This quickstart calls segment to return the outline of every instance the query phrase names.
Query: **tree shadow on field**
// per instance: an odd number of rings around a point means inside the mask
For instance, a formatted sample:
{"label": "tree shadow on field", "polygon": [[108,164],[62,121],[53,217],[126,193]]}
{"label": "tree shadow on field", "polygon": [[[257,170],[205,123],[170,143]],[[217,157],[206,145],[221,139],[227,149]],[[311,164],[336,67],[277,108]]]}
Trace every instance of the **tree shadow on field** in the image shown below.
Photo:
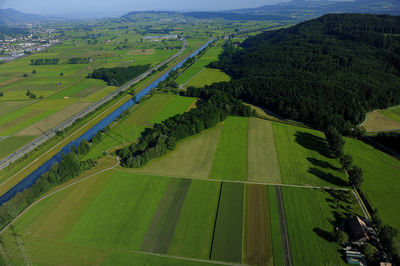
{"label": "tree shadow on field", "polygon": [[328,162],[323,161],[315,158],[308,157],[307,160],[316,166],[318,166],[322,168],[330,169],[335,170],[339,170],[341,169],[334,166]]}
{"label": "tree shadow on field", "polygon": [[332,233],[321,229],[319,228],[313,228],[313,232],[317,234],[320,237],[329,242],[332,242],[334,240],[333,237]]}
{"label": "tree shadow on field", "polygon": [[335,185],[340,186],[346,186],[347,184],[347,183],[338,177],[333,175],[330,173],[326,173],[322,171],[315,167],[310,167],[308,170],[308,172],[323,180]]}
{"label": "tree shadow on field", "polygon": [[297,131],[295,135],[295,141],[302,146],[307,149],[315,151],[324,156],[330,158],[331,156],[326,142],[325,139],[315,135],[305,132],[303,132]]}

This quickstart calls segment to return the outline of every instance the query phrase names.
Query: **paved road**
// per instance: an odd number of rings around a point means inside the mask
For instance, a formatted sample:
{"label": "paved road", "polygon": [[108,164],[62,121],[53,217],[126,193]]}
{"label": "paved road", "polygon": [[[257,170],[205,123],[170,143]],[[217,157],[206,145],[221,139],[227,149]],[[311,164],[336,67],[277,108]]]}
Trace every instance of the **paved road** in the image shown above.
{"label": "paved road", "polygon": [[54,128],[48,131],[28,144],[21,148],[17,151],[13,153],[6,158],[0,161],[0,170],[4,168],[10,164],[36,148],[54,136],[55,136],[57,131],[60,131],[72,125],[76,120],[84,117],[105,103],[109,101],[120,93],[130,88],[134,84],[139,82],[149,76],[153,71],[158,69],[161,66],[170,62],[174,60],[182,54],[187,47],[187,43],[186,39],[183,39],[183,45],[181,49],[174,55],[168,59],[147,71],[134,79],[130,81],[102,99],[81,111]]}
{"label": "paved road", "polygon": [[280,186],[276,186],[276,194],[278,205],[278,210],[280,225],[281,236],[282,240],[282,245],[284,254],[284,265],[287,266],[292,266],[292,261],[291,252],[288,234],[284,206],[282,193],[281,188]]}

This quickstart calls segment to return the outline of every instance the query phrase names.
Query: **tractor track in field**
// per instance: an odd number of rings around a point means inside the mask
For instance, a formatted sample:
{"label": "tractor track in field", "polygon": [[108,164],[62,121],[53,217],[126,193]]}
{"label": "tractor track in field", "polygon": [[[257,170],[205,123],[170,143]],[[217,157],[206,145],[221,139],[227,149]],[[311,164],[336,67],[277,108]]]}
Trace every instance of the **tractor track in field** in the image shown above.
{"label": "tractor track in field", "polygon": [[284,259],[284,265],[287,266],[292,266],[292,260],[288,232],[287,228],[286,219],[283,200],[282,191],[280,186],[275,186],[278,206],[278,211],[280,226],[281,236],[282,240],[282,244]]}

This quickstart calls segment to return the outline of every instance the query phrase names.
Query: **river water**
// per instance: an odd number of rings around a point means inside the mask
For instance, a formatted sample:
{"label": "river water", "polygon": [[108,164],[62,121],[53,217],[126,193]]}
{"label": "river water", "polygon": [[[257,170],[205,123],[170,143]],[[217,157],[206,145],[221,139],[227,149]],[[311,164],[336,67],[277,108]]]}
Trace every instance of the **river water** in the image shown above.
{"label": "river water", "polygon": [[32,186],[39,179],[41,175],[49,170],[53,164],[60,162],[62,158],[62,154],[66,154],[71,152],[71,146],[78,147],[83,140],[90,140],[96,133],[112,123],[116,119],[120,116],[123,112],[131,107],[144,96],[148,94],[152,89],[156,88],[159,83],[167,78],[170,72],[179,68],[184,64],[186,60],[197,55],[197,54],[215,40],[211,40],[204,45],[189,56],[183,60],[173,68],[160,77],[136,95],[136,100],[131,99],[129,100],[82,135],[79,138],[72,141],[62,148],[60,152],[58,153],[29,175],[12,188],[7,192],[0,197],[0,205],[1,205],[11,199],[16,194],[23,191],[23,190]]}

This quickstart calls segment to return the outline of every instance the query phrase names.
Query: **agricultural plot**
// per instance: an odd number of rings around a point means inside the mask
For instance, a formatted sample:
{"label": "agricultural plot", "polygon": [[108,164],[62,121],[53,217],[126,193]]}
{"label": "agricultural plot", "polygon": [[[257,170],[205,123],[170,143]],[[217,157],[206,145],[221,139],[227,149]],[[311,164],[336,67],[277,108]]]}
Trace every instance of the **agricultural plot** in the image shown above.
{"label": "agricultural plot", "polygon": [[14,152],[21,146],[28,143],[33,140],[36,136],[13,136],[0,140],[0,159],[1,159]]}
{"label": "agricultural plot", "polygon": [[385,110],[381,110],[380,112],[384,115],[393,120],[399,123],[400,123],[400,106],[395,107],[389,108]]}
{"label": "agricultural plot", "polygon": [[95,158],[100,157],[109,149],[120,145],[134,142],[139,137],[141,132],[147,127],[153,126],[154,122],[160,119],[164,120],[168,117],[185,112],[194,101],[194,98],[183,97],[167,94],[156,94],[149,99],[133,107],[129,116],[111,128],[111,130],[104,134],[103,140],[94,147],[84,158]]}
{"label": "agricultural plot", "polygon": [[400,189],[399,185],[400,167],[400,162],[396,159],[368,145],[363,142],[354,139],[346,138],[346,143],[344,148],[344,152],[353,155],[354,164],[363,169],[363,178],[364,180],[361,188],[368,198],[369,203],[371,204],[373,208],[377,208],[380,216],[385,224],[388,224],[400,230],[400,214],[397,210],[395,203],[400,201]]}
{"label": "agricultural plot", "polygon": [[217,82],[222,82],[226,81],[226,82],[230,81],[230,77],[226,74],[220,70],[216,69],[209,68],[205,68],[203,69],[184,84],[185,87],[189,87],[191,86],[198,87],[202,87],[206,85],[210,85]]}
{"label": "agricultural plot", "polygon": [[391,117],[396,118],[396,113],[390,109],[386,110],[380,111],[374,111],[367,114],[367,120],[365,124],[363,126],[367,132],[375,132],[391,130],[396,130],[400,129],[400,113],[399,111],[399,116],[397,120],[396,119],[392,119]]}
{"label": "agricultural plot", "polygon": [[247,180],[247,140],[248,118],[236,117],[228,117],[224,122],[224,126],[222,130],[216,154],[214,160],[210,177],[215,179],[238,180]]}
{"label": "agricultural plot", "polygon": [[362,212],[356,203],[336,201],[328,192],[321,190],[298,188],[283,187],[282,189],[291,251],[293,265],[346,265],[346,262],[342,259],[341,254],[338,250],[339,246],[336,242],[332,241],[331,234],[335,227],[339,225],[335,219],[344,218],[353,213],[355,213],[361,216]]}
{"label": "agricultural plot", "polygon": [[314,185],[319,186],[343,186],[347,185],[347,179],[338,161],[329,157],[329,152],[328,147],[322,132],[314,130],[288,125],[277,123],[273,123],[273,128],[281,175],[283,183],[288,184]]}
{"label": "agricultural plot", "polygon": [[18,109],[22,108],[35,102],[37,101],[35,100],[16,101],[1,101],[0,99],[0,116],[2,116],[8,113]]}
{"label": "agricultural plot", "polygon": [[204,259],[208,259],[211,251],[211,247],[213,232],[220,189],[220,183],[216,182],[206,182],[198,180],[192,180],[190,188],[187,194],[185,204],[182,209],[179,221],[176,227],[175,233],[170,246],[168,254],[178,256],[197,258]]}
{"label": "agricultural plot", "polygon": [[217,216],[210,257],[211,259],[216,260],[226,261],[240,263],[242,260],[242,241],[243,217],[244,185],[235,183],[222,183],[219,201],[217,211]]}
{"label": "agricultural plot", "polygon": [[273,261],[274,265],[284,265],[284,258],[281,233],[280,220],[279,221],[278,206],[276,192],[276,188],[273,186],[268,186],[268,195],[269,209],[269,213],[271,229],[271,240],[273,257]]}
{"label": "agricultural plot", "polygon": [[178,143],[174,151],[171,152],[161,158],[150,161],[145,167],[133,170],[135,172],[159,175],[190,177],[206,179],[210,176],[211,169],[216,152],[220,136],[223,127],[222,123],[215,127],[207,130]]}
{"label": "agricultural plot", "polygon": [[249,185],[245,184],[244,220],[243,254],[243,263],[250,265],[273,265],[272,243],[271,238],[271,231],[267,187],[262,185]]}
{"label": "agricultural plot", "polygon": [[221,42],[219,42],[207,50],[205,54],[203,55],[191,66],[181,75],[176,80],[178,84],[183,84],[185,83],[194,76],[198,73],[211,62],[219,60],[218,59],[218,55],[224,50],[221,46]]}
{"label": "agricultural plot", "polygon": [[274,135],[272,126],[272,122],[260,119],[250,118],[248,128],[248,180],[253,181],[269,183],[282,183],[281,178],[277,152],[276,152]]}

